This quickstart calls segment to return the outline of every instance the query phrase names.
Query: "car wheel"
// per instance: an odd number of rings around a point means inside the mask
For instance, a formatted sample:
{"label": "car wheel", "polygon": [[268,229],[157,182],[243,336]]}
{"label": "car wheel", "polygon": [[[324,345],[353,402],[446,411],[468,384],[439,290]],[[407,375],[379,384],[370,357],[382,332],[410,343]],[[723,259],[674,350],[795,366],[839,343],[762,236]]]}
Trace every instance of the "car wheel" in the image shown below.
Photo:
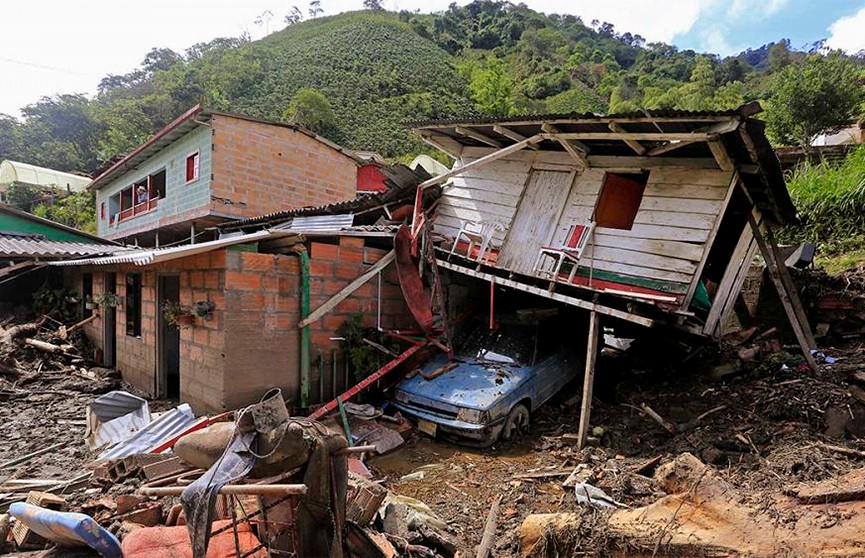
{"label": "car wheel", "polygon": [[517,432],[523,432],[527,430],[529,425],[529,410],[524,404],[517,404],[510,411],[503,427],[501,434],[501,439],[505,441],[511,440]]}

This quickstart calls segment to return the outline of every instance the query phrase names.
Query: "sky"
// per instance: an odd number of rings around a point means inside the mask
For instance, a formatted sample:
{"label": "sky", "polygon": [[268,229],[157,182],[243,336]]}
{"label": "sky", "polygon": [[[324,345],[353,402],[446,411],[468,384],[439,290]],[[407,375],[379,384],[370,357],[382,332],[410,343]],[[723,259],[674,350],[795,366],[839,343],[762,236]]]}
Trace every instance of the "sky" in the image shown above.
{"label": "sky", "polygon": [[[255,39],[280,28],[293,0],[151,0],[144,2],[105,0],[70,1],[66,0],[4,0],[4,24],[0,44],[0,113],[20,116],[19,109],[43,97],[61,93],[94,94],[101,78],[109,74],[124,74],[136,68],[152,47],[170,48],[180,52],[195,43],[247,33]],[[786,37],[799,49],[824,38],[831,47],[853,52],[865,49],[865,0],[569,0],[523,0],[530,8],[547,13],[569,13],[580,16],[587,25],[596,19],[613,23],[617,31],[643,35],[648,41],[663,41],[685,49],[729,55]],[[383,6],[390,10],[437,11],[446,9],[452,0],[383,0]],[[362,0],[320,0],[325,15],[362,8]],[[304,0],[297,5],[304,12],[307,6]]]}

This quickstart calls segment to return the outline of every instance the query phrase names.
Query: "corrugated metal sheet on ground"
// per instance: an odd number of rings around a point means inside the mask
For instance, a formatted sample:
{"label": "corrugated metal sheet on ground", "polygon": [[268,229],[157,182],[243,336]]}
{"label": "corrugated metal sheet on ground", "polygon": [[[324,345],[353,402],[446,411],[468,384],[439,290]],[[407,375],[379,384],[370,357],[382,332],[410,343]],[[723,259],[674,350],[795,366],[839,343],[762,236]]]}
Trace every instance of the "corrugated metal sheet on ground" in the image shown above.
{"label": "corrugated metal sheet on ground", "polygon": [[93,400],[87,408],[87,431],[85,436],[89,449],[93,451],[113,446],[129,438],[136,432],[148,425],[152,421],[148,401],[124,391],[112,391]]}
{"label": "corrugated metal sheet on ground", "polygon": [[130,250],[122,246],[94,244],[77,242],[58,241],[38,238],[23,238],[19,236],[12,236],[0,235],[0,257],[29,257],[52,258],[90,256],[113,254]]}
{"label": "corrugated metal sheet on ground", "polygon": [[196,418],[189,405],[184,403],[158,417],[125,441],[100,454],[98,460],[116,459],[139,453],[144,453],[154,446],[184,431],[196,422]]}

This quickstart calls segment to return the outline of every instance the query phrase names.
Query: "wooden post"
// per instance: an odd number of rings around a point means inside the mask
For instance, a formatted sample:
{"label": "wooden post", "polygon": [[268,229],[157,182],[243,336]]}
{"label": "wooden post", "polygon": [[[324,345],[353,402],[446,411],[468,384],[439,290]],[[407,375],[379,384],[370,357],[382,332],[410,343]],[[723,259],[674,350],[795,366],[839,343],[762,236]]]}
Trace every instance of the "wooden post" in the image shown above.
{"label": "wooden post", "polygon": [[810,351],[817,347],[791,278],[783,275],[788,273],[785,265],[778,257],[770,229],[764,225],[758,224],[753,211],[748,216],[748,220],[766,264],[769,275],[779,295],[783,307],[809,367],[813,370],[817,369],[816,361]]}
{"label": "wooden post", "polygon": [[588,339],[586,357],[582,399],[579,428],[578,435],[579,435],[578,448],[582,449],[585,445],[587,438],[590,421],[594,376],[598,341],[599,319],[599,314],[591,310],[590,315]]}

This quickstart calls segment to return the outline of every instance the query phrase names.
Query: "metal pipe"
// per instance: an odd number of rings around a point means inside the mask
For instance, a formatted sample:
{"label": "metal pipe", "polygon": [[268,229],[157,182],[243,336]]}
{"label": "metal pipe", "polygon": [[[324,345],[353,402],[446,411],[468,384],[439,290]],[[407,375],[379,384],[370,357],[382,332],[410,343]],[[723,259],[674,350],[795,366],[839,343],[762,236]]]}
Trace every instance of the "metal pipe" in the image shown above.
{"label": "metal pipe", "polygon": [[[266,485],[242,484],[240,485],[227,485],[222,487],[218,493],[225,495],[254,495],[271,496],[294,495],[305,495],[309,488],[304,484],[278,484]],[[149,496],[180,496],[187,487],[183,486],[172,486],[170,487],[143,487],[138,490],[142,495]]]}

